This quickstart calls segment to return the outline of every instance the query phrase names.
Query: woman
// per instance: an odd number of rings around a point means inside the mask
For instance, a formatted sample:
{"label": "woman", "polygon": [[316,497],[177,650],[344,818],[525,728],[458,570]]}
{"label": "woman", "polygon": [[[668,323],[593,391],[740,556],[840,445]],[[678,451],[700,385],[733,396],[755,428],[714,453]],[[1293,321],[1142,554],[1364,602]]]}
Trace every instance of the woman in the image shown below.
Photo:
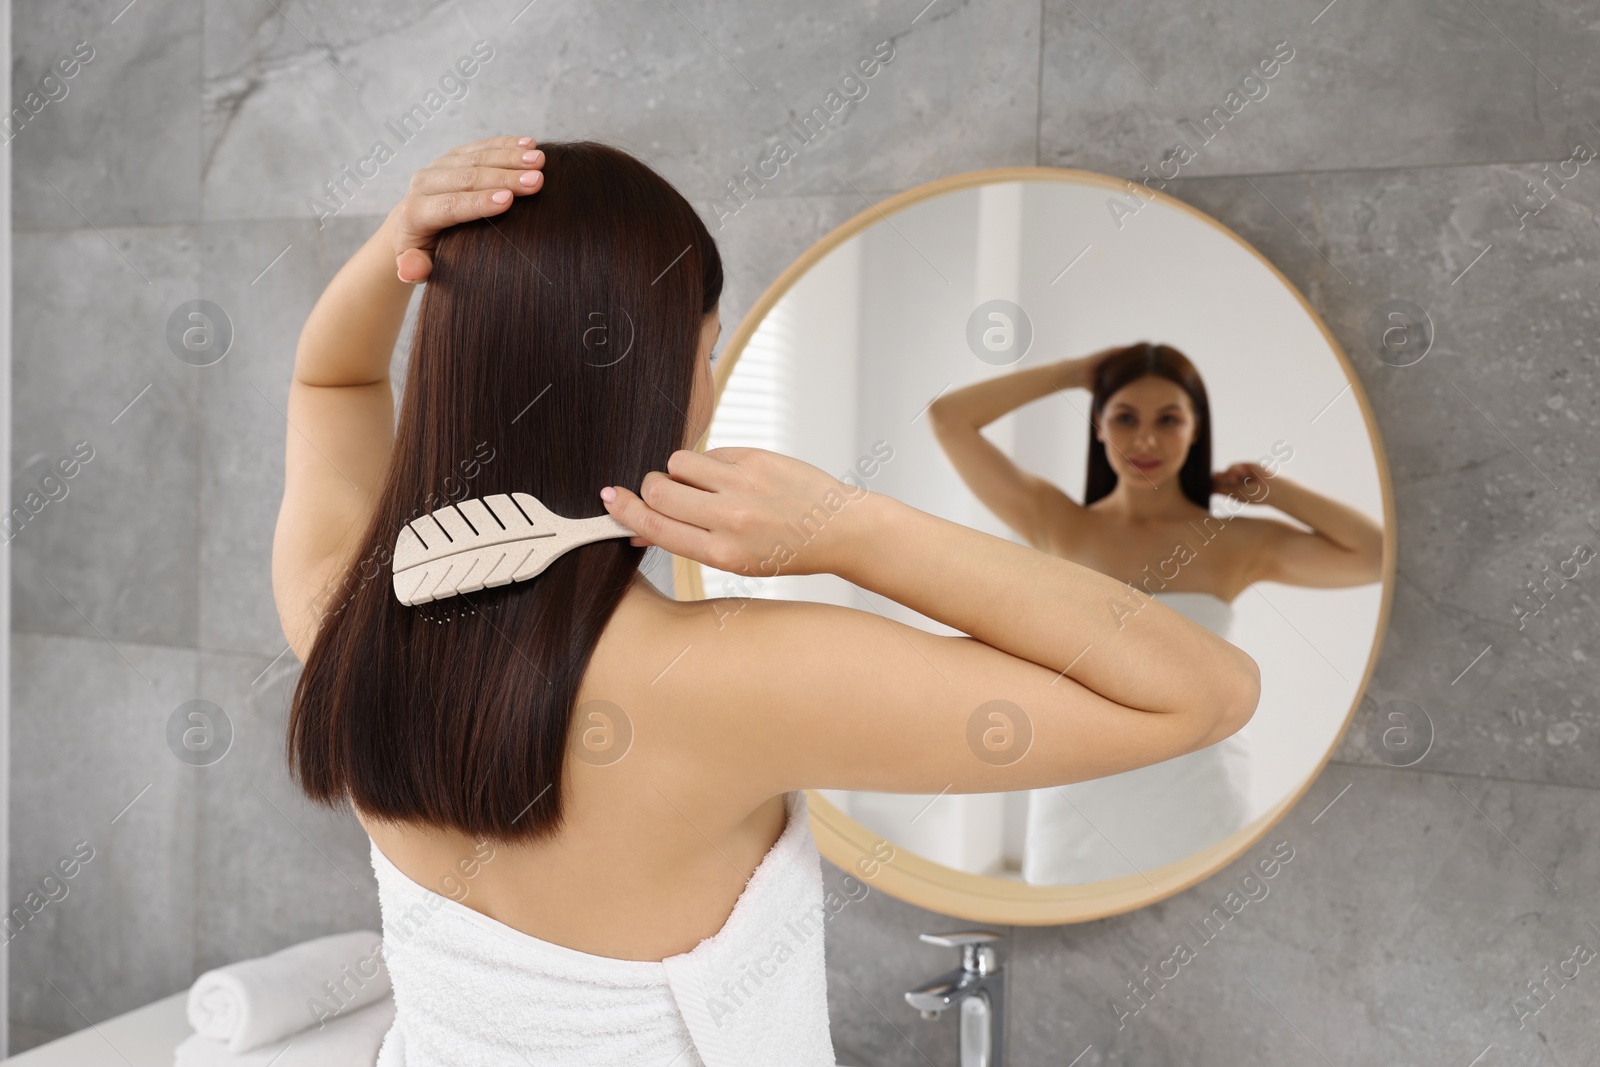
{"label": "woman", "polygon": [[[1121,771],[1211,744],[1251,716],[1260,684],[1253,660],[1175,612],[1152,603],[1119,628],[1103,606],[1124,591],[1116,580],[844,484],[813,465],[760,449],[692,450],[709,426],[722,268],[715,244],[689,203],[648,167],[613,147],[505,136],[464,145],[416,173],[406,196],[329,284],[303,327],[289,393],[285,491],[274,543],[273,588],[286,635],[304,665],[288,723],[289,765],[308,797],[335,809],[348,801],[371,838],[397,1015],[379,1058],[382,1064],[831,1064],[820,931],[823,891],[801,790],[811,787],[953,793],[1035,788]],[[399,604],[385,562],[402,527],[457,500],[524,491],[567,518],[609,513],[637,534],[572,548],[536,578],[461,596],[468,610],[448,619]],[[972,635],[943,637],[840,606],[760,600],[680,602],[659,593],[637,568],[650,545],[734,573],[835,573]],[[1024,757],[999,768],[967,747],[967,723],[977,707],[999,697],[1026,708],[1035,739]],[[413,283],[426,279],[396,426],[388,366]],[[804,545],[783,545],[795,519],[827,509]]]}
{"label": "woman", "polygon": [[[1352,586],[1380,580],[1382,529],[1360,512],[1248,461],[1211,474],[1211,421],[1205,386],[1190,360],[1171,346],[1138,343],[1006,374],[942,395],[928,410],[936,438],[971,491],[1031,546],[1135,586],[1227,638],[1235,597],[1260,580],[1318,587]],[[1040,884],[1073,884],[1128,876],[1181,859],[1241,828],[1247,820],[1248,751],[1241,736],[1231,736],[1207,748],[1116,776],[1030,793],[1023,876]],[[1092,391],[1088,469],[1083,505],[1044,479],[1025,471],[980,433],[980,428],[1022,405],[1057,391],[1081,387]],[[1209,498],[1215,491],[1241,502],[1271,505],[1310,528],[1306,531],[1271,517],[1212,517]]]}

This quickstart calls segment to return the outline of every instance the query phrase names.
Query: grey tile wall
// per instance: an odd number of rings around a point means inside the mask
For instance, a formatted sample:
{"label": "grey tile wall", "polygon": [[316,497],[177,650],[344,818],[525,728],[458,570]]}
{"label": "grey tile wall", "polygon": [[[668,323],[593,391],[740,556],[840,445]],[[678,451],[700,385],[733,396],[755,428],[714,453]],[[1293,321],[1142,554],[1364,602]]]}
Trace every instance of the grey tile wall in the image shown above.
{"label": "grey tile wall", "polygon": [[[723,320],[736,324],[791,259],[837,224],[904,187],[976,168],[1044,164],[1141,177],[1182,137],[1199,148],[1168,191],[1212,214],[1268,255],[1320,310],[1349,353],[1376,412],[1396,483],[1400,554],[1392,620],[1372,686],[1334,760],[1292,814],[1232,867],[1155,907],[1093,924],[1006,930],[1013,978],[1009,1032],[1015,1065],[1592,1064],[1600,1054],[1600,980],[1587,965],[1521,1027],[1514,1002],[1582,945],[1600,949],[1595,603],[1581,575],[1522,629],[1511,610],[1524,582],[1600,536],[1596,435],[1600,177],[1588,166],[1524,225],[1511,204],[1580,142],[1600,147],[1600,20],[1591,4],[1533,0],[1091,2],[929,3],[490,2],[315,5],[296,0],[64,2],[15,8],[13,99],[83,40],[95,55],[15,138],[14,448],[18,493],[82,440],[94,456],[15,539],[10,890],[15,901],[82,839],[96,855],[12,943],[12,1052],[183,988],[203,968],[378,918],[360,827],[300,801],[282,769],[282,718],[296,672],[271,607],[268,549],[282,485],[283,393],[299,327],[322,286],[399,195],[410,172],[452,144],[497,132],[606,139],[641,154],[701,206],[729,261]],[[953,1020],[921,1021],[899,994],[948,963],[915,934],[960,923],[874,893],[829,923],[830,996],[840,1059],[866,1067],[955,1063]],[[728,189],[883,40],[894,58],[743,207]],[[228,357],[203,369],[176,360],[163,339],[172,309],[195,297],[223,305],[235,331]],[[1369,345],[1373,309],[1396,296],[1425,307],[1438,328],[1434,351],[1413,368],[1388,367]],[[228,757],[209,768],[179,763],[164,740],[173,710],[197,697],[225,708],[234,733]],[[1421,704],[1436,728],[1429,756],[1408,770],[1384,765],[1372,742],[1391,700]],[[1275,842],[1295,850],[1269,892],[1203,943],[1193,927]],[[479,39],[496,49],[466,90],[404,143],[390,127]],[[1193,132],[1253,66],[1277,55],[1277,74],[1202,145]],[[1195,956],[1142,1003],[1127,990],[1182,940]],[[328,197],[382,138],[396,155]]]}

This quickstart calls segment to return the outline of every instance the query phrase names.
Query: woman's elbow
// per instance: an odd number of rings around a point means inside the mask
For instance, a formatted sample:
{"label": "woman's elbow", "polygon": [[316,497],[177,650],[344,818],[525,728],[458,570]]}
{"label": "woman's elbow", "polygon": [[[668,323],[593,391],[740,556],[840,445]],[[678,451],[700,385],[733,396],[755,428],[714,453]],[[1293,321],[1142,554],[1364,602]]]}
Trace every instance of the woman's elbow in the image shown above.
{"label": "woman's elbow", "polygon": [[1230,736],[1251,720],[1258,706],[1261,692],[1261,679],[1259,665],[1249,654],[1235,646],[1237,666],[1226,696],[1222,701],[1219,717],[1219,729],[1224,731],[1221,736]]}

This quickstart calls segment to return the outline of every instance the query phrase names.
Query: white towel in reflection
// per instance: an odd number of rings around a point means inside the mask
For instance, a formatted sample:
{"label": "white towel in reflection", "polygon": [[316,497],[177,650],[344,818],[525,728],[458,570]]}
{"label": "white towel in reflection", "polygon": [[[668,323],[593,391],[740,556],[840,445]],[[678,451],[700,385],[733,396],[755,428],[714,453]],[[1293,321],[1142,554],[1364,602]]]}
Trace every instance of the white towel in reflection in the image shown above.
{"label": "white towel in reflection", "polygon": [[225,1044],[230,1053],[244,1053],[319,1025],[319,1020],[340,1017],[389,996],[392,986],[382,954],[382,936],[375,931],[363,930],[312,939],[264,956],[238,962],[204,972],[191,986],[186,1005],[188,1021],[199,1035]]}
{"label": "white towel in reflection", "polygon": [[[1246,736],[1236,733],[1212,746],[1124,773],[1029,792],[1023,860],[1023,880],[1035,884],[1082,884],[1129,876],[1177,862],[1243,828],[1249,821],[1251,747]],[[1153,593],[1156,599],[1227,640],[1233,619],[1232,605],[1211,593],[1178,591]]]}
{"label": "white towel in reflection", "polygon": [[1104,778],[1029,792],[1024,854],[1024,879],[1031,884],[1083,884],[1146,872],[1183,859],[1241,829],[1247,822],[1249,748],[1237,733],[1215,745],[1170,760]]}
{"label": "white towel in reflection", "polygon": [[379,1048],[396,1015],[393,996],[386,995],[380,1000],[329,1019],[319,1028],[314,1026],[245,1053],[233,1054],[225,1043],[195,1033],[177,1046],[174,1067],[340,1067],[371,1067],[376,1064]]}

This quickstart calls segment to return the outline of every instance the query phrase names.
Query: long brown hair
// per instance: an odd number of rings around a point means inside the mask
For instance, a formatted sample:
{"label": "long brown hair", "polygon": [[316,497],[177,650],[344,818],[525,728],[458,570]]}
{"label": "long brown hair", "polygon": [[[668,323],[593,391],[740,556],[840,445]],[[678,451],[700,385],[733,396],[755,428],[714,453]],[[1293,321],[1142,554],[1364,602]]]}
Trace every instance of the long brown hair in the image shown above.
{"label": "long brown hair", "polygon": [[1213,489],[1211,465],[1211,423],[1207,395],[1202,378],[1190,360],[1177,349],[1169,345],[1140,342],[1112,351],[1097,364],[1092,387],[1091,425],[1083,507],[1112,492],[1119,478],[1108,462],[1104,443],[1097,438],[1094,427],[1100,425],[1105,406],[1113,394],[1135,380],[1152,375],[1171,380],[1183,388],[1191,400],[1197,422],[1196,435],[1179,474],[1180,487],[1185,497],[1209,513]]}
{"label": "long brown hair", "polygon": [[441,232],[418,312],[390,458],[357,559],[338,582],[294,693],[286,732],[290,773],[309,798],[332,809],[348,800],[378,819],[436,825],[504,842],[544,838],[560,829],[564,807],[562,773],[573,703],[595,645],[647,551],[620,537],[587,544],[561,555],[539,577],[452,598],[472,612],[442,623],[395,598],[391,560],[396,535],[411,520],[466,498],[528,492],[559,515],[576,518],[606,513],[597,491],[608,483],[634,487],[684,445],[703,319],[719,302],[724,277],[716,244],[689,202],[645,164],[611,145],[545,141],[544,185],[498,214]]}

